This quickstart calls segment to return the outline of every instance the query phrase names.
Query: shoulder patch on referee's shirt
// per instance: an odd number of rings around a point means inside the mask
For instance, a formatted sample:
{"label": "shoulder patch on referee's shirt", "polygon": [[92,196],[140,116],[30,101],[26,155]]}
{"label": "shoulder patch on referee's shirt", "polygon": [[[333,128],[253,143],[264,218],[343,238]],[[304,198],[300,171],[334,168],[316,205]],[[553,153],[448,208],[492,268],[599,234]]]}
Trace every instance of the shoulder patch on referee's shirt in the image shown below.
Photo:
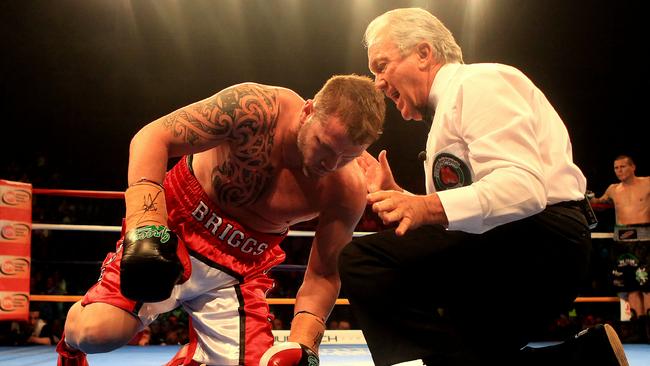
{"label": "shoulder patch on referee's shirt", "polygon": [[436,191],[443,191],[449,189],[461,187],[469,185],[472,183],[472,179],[470,170],[467,164],[462,160],[456,156],[448,153],[440,153],[435,156],[432,166],[433,181]]}

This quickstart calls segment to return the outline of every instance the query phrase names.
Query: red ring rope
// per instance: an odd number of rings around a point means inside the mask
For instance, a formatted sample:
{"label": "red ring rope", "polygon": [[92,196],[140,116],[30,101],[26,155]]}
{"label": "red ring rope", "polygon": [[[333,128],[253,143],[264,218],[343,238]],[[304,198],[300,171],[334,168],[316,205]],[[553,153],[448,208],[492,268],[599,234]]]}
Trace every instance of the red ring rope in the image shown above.
{"label": "red ring rope", "polygon": [[104,191],[82,190],[71,190],[55,189],[33,188],[32,192],[35,194],[62,196],[75,197],[92,198],[109,199],[124,198],[124,192],[118,191]]}

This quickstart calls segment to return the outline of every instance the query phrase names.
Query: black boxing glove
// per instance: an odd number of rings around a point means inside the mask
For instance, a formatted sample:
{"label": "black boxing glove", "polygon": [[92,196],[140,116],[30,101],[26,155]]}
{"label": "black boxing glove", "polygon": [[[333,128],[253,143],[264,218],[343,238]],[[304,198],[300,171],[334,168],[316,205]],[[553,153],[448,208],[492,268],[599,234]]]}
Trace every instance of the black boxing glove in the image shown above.
{"label": "black boxing glove", "polygon": [[265,352],[260,360],[259,366],[319,366],[319,359],[316,353],[306,346],[296,342],[285,342],[273,346]]}
{"label": "black boxing glove", "polygon": [[169,298],[174,287],[181,277],[183,271],[183,267],[177,255],[178,242],[175,234],[165,226],[150,225],[131,230],[125,234],[122,246],[123,253],[120,265],[120,288],[123,295],[128,298],[140,302],[157,302]]}
{"label": "black boxing glove", "polygon": [[121,289],[124,296],[133,300],[141,302],[157,302],[167,299],[170,295],[182,272],[182,268],[176,252],[178,245],[176,237],[167,226],[167,213],[164,188],[161,184],[146,178],[142,178],[129,186],[125,193],[126,215],[126,232],[122,246],[122,255],[120,275]]}

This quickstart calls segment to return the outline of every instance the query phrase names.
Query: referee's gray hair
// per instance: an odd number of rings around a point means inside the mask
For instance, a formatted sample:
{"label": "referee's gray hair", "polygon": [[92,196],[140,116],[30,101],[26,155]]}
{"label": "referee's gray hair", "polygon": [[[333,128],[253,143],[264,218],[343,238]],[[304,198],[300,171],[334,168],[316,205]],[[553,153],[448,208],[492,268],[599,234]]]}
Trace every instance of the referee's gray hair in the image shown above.
{"label": "referee's gray hair", "polygon": [[402,8],[388,11],[374,19],[368,26],[364,35],[364,45],[368,48],[377,43],[384,41],[383,36],[396,44],[403,56],[409,54],[419,42],[426,41],[432,45],[437,61],[444,63],[463,63],[462,51],[451,33],[440,20],[424,9],[418,8]]}

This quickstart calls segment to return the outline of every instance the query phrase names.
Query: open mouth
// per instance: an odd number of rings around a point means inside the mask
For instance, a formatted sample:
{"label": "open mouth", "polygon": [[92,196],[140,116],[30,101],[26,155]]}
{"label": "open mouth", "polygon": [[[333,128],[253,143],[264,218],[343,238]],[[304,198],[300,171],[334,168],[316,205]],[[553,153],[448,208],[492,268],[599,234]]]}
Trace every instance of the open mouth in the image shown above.
{"label": "open mouth", "polygon": [[389,98],[390,98],[396,103],[397,103],[400,96],[400,93],[396,90],[394,90],[391,94],[390,92]]}

